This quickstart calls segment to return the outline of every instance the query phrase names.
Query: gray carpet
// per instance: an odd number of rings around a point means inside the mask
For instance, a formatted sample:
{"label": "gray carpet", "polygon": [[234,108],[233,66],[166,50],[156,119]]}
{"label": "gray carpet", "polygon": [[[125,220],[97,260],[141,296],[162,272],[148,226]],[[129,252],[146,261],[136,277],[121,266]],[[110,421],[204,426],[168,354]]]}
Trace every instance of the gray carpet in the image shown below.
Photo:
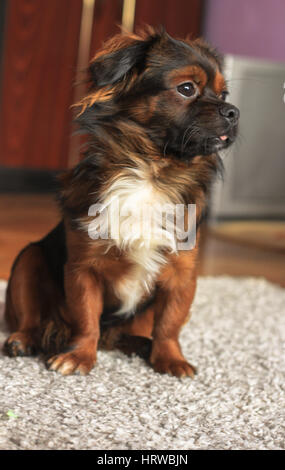
{"label": "gray carpet", "polygon": [[[40,360],[28,358],[9,359],[0,354],[0,449],[151,449],[284,449],[285,371],[284,357],[285,329],[285,290],[271,284],[262,279],[221,277],[213,278],[199,278],[198,289],[190,323],[184,328],[181,338],[185,355],[193,364],[198,366],[198,374],[194,380],[187,378],[181,379],[156,374],[138,357],[128,358],[118,352],[99,352],[98,364],[88,377],[75,376],[63,377],[54,372],[47,371]],[[6,335],[1,321],[0,340],[1,345]],[[3,294],[5,285],[1,283],[0,288]]]}

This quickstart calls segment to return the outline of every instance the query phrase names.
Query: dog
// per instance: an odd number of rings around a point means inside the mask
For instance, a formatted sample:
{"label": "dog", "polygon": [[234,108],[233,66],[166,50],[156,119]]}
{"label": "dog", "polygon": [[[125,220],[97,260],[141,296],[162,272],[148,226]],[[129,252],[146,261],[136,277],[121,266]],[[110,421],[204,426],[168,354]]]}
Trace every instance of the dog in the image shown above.
{"label": "dog", "polygon": [[[135,353],[144,358],[156,372],[193,377],[196,370],[184,357],[179,342],[179,332],[188,318],[196,287],[196,271],[200,224],[213,178],[222,166],[218,152],[234,143],[238,131],[239,109],[226,102],[227,89],[224,77],[222,56],[202,39],[174,39],[165,31],[149,28],[136,34],[122,33],[107,41],[91,62],[88,72],[88,94],[78,103],[77,123],[82,132],[88,136],[85,152],[77,166],[62,173],[59,178],[59,204],[63,219],[48,235],[24,248],[14,262],[7,290],[5,317],[11,333],[4,345],[4,352],[10,356],[42,354],[48,368],[64,375],[89,373],[95,364],[98,347],[107,350],[118,349],[128,354]],[[195,204],[196,242],[191,249],[178,249],[178,235],[165,222],[176,205],[182,207],[187,222],[187,207]],[[143,232],[138,230],[140,209],[145,205],[152,221]],[[115,222],[118,218],[118,207],[125,212],[119,218],[120,230],[116,232]],[[166,207],[162,219],[158,211]],[[175,214],[171,227],[178,219]]]}

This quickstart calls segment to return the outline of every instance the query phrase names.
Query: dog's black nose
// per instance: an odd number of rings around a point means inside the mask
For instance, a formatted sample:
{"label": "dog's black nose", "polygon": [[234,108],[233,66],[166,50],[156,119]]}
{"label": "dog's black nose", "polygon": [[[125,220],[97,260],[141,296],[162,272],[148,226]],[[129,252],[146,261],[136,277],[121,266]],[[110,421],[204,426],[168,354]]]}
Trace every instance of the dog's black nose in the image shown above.
{"label": "dog's black nose", "polygon": [[236,124],[239,118],[240,114],[239,109],[232,105],[225,105],[221,107],[220,107],[219,111],[221,115],[227,119],[232,124]]}

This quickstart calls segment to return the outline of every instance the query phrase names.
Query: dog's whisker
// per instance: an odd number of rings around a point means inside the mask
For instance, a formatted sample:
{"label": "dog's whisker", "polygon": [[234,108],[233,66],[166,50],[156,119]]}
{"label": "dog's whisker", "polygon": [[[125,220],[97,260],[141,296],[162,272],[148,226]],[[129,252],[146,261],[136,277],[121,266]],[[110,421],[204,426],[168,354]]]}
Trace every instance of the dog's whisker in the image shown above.
{"label": "dog's whisker", "polygon": [[163,152],[163,156],[166,157],[166,152],[167,146],[169,142],[170,141],[167,141],[164,147]]}

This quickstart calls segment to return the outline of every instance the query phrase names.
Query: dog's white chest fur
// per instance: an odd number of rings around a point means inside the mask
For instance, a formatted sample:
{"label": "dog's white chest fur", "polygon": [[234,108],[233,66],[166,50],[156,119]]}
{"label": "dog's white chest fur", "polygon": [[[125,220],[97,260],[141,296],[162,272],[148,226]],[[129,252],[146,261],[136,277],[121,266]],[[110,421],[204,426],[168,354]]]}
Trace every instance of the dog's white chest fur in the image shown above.
{"label": "dog's white chest fur", "polygon": [[101,200],[103,209],[99,217],[95,219],[94,229],[98,229],[99,223],[102,229],[102,223],[111,245],[115,245],[122,251],[131,263],[130,269],[124,277],[120,277],[114,285],[115,294],[121,302],[121,307],[116,314],[132,314],[145,294],[150,294],[154,286],[155,280],[166,260],[165,251],[176,251],[176,241],[174,227],[170,222],[166,223],[167,214],[173,214],[174,204],[165,196],[165,192],[159,192],[150,179],[139,169],[129,168],[104,192]]}

